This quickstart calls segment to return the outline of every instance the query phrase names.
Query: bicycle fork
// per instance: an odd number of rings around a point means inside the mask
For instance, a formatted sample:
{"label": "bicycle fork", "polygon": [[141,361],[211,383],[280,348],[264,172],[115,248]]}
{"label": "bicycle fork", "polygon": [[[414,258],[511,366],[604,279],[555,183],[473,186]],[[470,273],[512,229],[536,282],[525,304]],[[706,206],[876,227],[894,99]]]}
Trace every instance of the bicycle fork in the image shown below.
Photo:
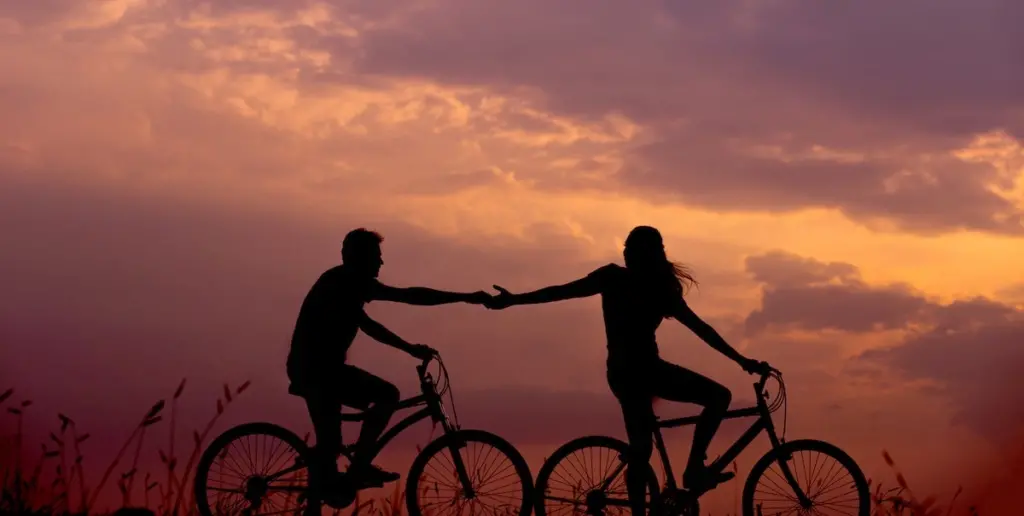
{"label": "bicycle fork", "polygon": [[459,479],[462,484],[464,496],[468,499],[473,499],[476,495],[469,472],[461,455],[460,450],[466,448],[466,443],[460,438],[459,429],[451,424],[444,410],[442,405],[438,404],[435,410],[437,420],[440,420],[447,439],[450,441],[447,447],[452,457],[452,461]]}
{"label": "bicycle fork", "polygon": [[[806,509],[811,508],[813,504],[806,493],[802,489],[791,470],[789,464],[793,457],[791,453],[785,452],[778,454],[777,461],[785,479],[793,489],[802,508]],[[768,430],[770,440],[775,450],[781,450],[782,444],[775,435],[774,428],[769,427]]]}
{"label": "bicycle fork", "polygon": [[462,440],[458,438],[456,433],[456,442],[448,445],[448,448],[452,456],[453,462],[458,476],[463,485],[464,493],[467,499],[471,499],[475,497],[475,492],[473,488],[471,479],[467,468],[459,450],[466,448],[466,444]]}

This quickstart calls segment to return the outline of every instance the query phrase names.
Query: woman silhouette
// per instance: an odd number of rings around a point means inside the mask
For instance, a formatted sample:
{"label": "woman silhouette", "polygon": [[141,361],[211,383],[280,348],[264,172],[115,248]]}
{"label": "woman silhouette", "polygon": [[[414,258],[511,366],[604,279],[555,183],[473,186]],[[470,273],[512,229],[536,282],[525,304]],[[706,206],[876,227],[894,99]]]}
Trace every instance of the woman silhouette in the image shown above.
{"label": "woman silhouette", "polygon": [[[683,298],[684,286],[697,283],[685,268],[670,261],[666,255],[661,234],[654,227],[640,226],[633,229],[626,239],[624,251],[625,267],[608,264],[575,281],[522,294],[513,294],[499,286],[493,286],[501,293],[484,304],[490,309],[501,309],[514,305],[545,303],[600,294],[607,342],[607,380],[622,409],[629,443],[628,464],[648,464],[652,453],[652,435],[655,418],[652,404],[654,398],[698,404],[704,407],[694,431],[693,443],[682,483],[689,489],[708,489],[733,477],[731,472],[711,476],[705,464],[707,449],[731,401],[731,393],[726,387],[697,373],[662,360],[659,355],[655,334],[663,318],[674,318],[686,326],[709,345],[736,362],[749,373],[765,372],[769,365],[744,357],[726,343],[718,333],[691,310]],[[626,474],[627,489],[634,516],[642,516],[645,482],[642,470],[628,468]]]}

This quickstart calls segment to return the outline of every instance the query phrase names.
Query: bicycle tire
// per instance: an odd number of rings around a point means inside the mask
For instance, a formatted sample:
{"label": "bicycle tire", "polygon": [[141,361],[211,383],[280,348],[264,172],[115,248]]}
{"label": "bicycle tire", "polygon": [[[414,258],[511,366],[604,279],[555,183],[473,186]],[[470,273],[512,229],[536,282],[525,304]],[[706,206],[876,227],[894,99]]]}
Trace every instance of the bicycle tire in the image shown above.
{"label": "bicycle tire", "polygon": [[[550,457],[546,459],[538,474],[535,489],[535,497],[534,510],[537,516],[546,516],[545,496],[549,488],[548,483],[557,465],[574,453],[587,448],[607,448],[619,454],[620,457],[625,457],[628,450],[628,444],[621,440],[606,436],[595,436],[580,437],[567,442],[558,448]],[[651,506],[657,506],[660,499],[660,488],[654,471],[648,463],[648,488],[651,498]]]}
{"label": "bicycle tire", "polygon": [[454,431],[439,437],[424,447],[414,460],[410,468],[406,484],[406,503],[409,516],[425,516],[418,501],[418,495],[421,491],[420,481],[430,459],[439,453],[459,443],[476,442],[491,446],[506,457],[512,464],[522,489],[522,500],[518,512],[518,516],[527,516],[532,509],[533,491],[533,480],[529,466],[518,450],[509,442],[497,435],[486,431],[469,429]]}
{"label": "bicycle tire", "polygon": [[[215,514],[210,506],[207,491],[207,482],[209,478],[210,469],[216,457],[234,441],[249,436],[261,435],[274,437],[282,441],[295,450],[298,456],[298,460],[305,464],[310,462],[310,449],[301,438],[292,432],[278,425],[264,422],[252,422],[243,424],[230,428],[215,438],[205,450],[197,464],[193,486],[195,503],[201,516],[221,516],[219,513]],[[310,499],[304,514],[320,514],[320,501]]]}
{"label": "bicycle tire", "polygon": [[852,478],[858,497],[856,516],[870,516],[871,502],[869,487],[866,477],[852,457],[833,444],[823,441],[811,439],[804,439],[787,442],[768,452],[757,461],[752,468],[745,483],[742,498],[743,516],[758,516],[758,509],[754,504],[754,496],[761,477],[766,471],[769,466],[778,461],[781,456],[791,455],[795,452],[810,451],[821,453],[832,458],[841,466],[847,470]]}

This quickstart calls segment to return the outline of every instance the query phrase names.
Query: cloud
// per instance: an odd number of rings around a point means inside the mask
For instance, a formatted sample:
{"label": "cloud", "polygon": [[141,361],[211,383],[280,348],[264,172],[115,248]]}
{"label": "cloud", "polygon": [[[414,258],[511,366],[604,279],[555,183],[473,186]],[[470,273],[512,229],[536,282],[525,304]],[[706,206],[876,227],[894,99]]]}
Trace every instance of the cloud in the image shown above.
{"label": "cloud", "polygon": [[869,285],[861,279],[859,270],[852,265],[838,262],[826,263],[781,252],[773,252],[747,258],[747,271],[764,284],[761,307],[748,315],[745,326],[748,337],[767,338],[790,331],[816,332],[833,331],[869,337],[879,332],[894,331],[901,335],[895,344],[878,346],[860,352],[848,362],[850,373],[878,379],[886,373],[864,367],[879,365],[911,382],[925,381],[955,405],[954,423],[966,425],[996,440],[1010,437],[1024,421],[1024,397],[1020,396],[1019,372],[1024,360],[1024,350],[1019,344],[1024,338],[1024,312],[1013,306],[979,296],[941,303],[903,285]]}
{"label": "cloud", "polygon": [[[610,183],[605,176],[590,186],[625,189],[635,195],[729,211],[787,211],[814,208],[833,208],[864,225],[927,234],[964,229],[1014,234],[1022,233],[1020,196],[1001,191],[1021,175],[1019,167],[1004,172],[998,163],[965,161],[956,155],[980,134],[1001,134],[1007,148],[1019,148],[1024,82],[1011,49],[1021,47],[1021,39],[1005,20],[1019,9],[999,0],[968,4],[910,2],[893,9],[869,2],[840,7],[781,1],[756,4],[734,1],[698,7],[642,2],[628,5],[527,2],[494,5],[456,0],[438,2],[409,14],[402,22],[365,31],[357,70],[367,74],[423,78],[448,84],[483,85],[500,92],[516,92],[551,111],[591,120],[616,112],[641,126],[642,139],[622,150],[626,162]],[[920,18],[936,21],[925,24],[910,22]],[[887,23],[876,23],[883,9]]]}
{"label": "cloud", "polygon": [[[337,189],[369,184],[401,194],[442,196],[468,189],[616,193],[644,199],[724,211],[778,212],[818,208],[834,209],[871,228],[933,234],[964,229],[1009,234],[1021,234],[1020,158],[1013,118],[1022,104],[1011,54],[1017,32],[997,30],[1016,7],[990,0],[968,6],[946,4],[938,13],[921,3],[902,5],[892,15],[903,21],[925,13],[935,24],[916,24],[912,41],[897,24],[875,25],[875,3],[839,8],[772,2],[756,6],[735,0],[696,7],[640,2],[635,5],[525,2],[495,4],[446,0],[390,6],[361,0],[338,5],[315,2],[133,2],[109,0],[87,8],[61,1],[8,5],[0,15],[25,29],[0,47],[13,72],[0,89],[0,102],[13,121],[3,139],[40,159],[55,156],[54,127],[38,129],[31,121],[64,117],[62,152],[101,142],[136,161],[160,141],[181,145],[160,160],[182,166],[250,171],[249,178],[303,177],[306,189]],[[237,142],[236,164],[199,162],[211,152],[185,157],[180,147],[200,145],[212,135]],[[947,33],[964,34],[973,47],[936,54],[930,51],[948,44]],[[1001,151],[968,159],[983,140]],[[110,120],[118,129],[98,132],[88,127],[96,119]],[[73,91],[56,76],[71,69],[79,79]],[[969,66],[977,79],[947,72]],[[245,161],[256,139],[264,152]],[[879,42],[900,50],[877,55]],[[182,132],[181,119],[198,120]]]}
{"label": "cloud", "polygon": [[761,307],[748,315],[744,323],[748,335],[755,335],[772,327],[800,329],[807,331],[836,330],[862,333],[905,328],[925,315],[934,305],[920,294],[903,285],[871,286],[861,280],[859,270],[853,265],[842,263],[824,263],[782,252],[772,252],[762,255],[750,257],[746,260],[747,271],[764,284]]}

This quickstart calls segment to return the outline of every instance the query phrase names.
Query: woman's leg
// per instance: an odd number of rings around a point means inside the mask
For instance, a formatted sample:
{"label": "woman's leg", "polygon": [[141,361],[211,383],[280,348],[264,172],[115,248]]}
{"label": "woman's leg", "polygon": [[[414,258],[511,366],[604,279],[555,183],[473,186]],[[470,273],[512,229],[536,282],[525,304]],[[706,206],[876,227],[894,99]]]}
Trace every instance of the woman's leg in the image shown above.
{"label": "woman's leg", "polygon": [[646,375],[640,368],[615,368],[606,372],[609,386],[619,402],[623,416],[628,440],[627,467],[625,474],[627,492],[633,516],[646,516],[644,505],[647,470],[653,450],[653,435],[655,418],[649,386],[645,383]]}
{"label": "woman's leg", "polygon": [[653,450],[652,440],[654,427],[654,415],[651,397],[631,396],[619,399],[623,414],[629,444],[627,460],[628,465],[625,474],[627,492],[633,516],[647,516],[644,505],[647,476],[647,470]]}
{"label": "woman's leg", "polygon": [[695,426],[693,443],[683,480],[689,489],[697,486],[691,485],[707,480],[715,484],[732,478],[733,473],[724,473],[715,478],[705,478],[705,462],[709,446],[722,421],[731,401],[731,392],[724,386],[697,373],[661,360],[655,367],[650,378],[655,395],[666,400],[698,404],[704,407]]}

